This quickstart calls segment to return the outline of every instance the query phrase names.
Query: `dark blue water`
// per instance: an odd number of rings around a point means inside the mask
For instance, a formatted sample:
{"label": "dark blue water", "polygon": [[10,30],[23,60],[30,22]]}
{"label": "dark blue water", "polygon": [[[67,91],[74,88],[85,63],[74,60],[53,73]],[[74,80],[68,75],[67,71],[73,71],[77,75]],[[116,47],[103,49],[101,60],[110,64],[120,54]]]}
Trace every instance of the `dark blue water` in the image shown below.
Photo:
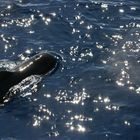
{"label": "dark blue water", "polygon": [[18,62],[24,60],[37,52],[46,50],[58,53],[62,58],[60,68],[53,74],[49,76],[44,76],[40,83],[40,78],[34,76],[18,85],[19,90],[15,99],[8,104],[0,108],[0,140],[47,140],[49,139],[56,140],[139,140],[140,138],[140,4],[139,0],[107,0],[103,1],[99,0],[46,0],[42,1],[38,0],[0,0],[0,66],[10,68]]}

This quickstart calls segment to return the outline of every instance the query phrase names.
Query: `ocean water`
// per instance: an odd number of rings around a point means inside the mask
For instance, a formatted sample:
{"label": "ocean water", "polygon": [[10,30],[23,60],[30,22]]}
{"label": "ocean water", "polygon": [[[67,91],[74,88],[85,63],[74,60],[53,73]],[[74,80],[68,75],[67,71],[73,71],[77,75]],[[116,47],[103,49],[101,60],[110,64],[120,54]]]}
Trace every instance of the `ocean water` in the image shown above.
{"label": "ocean water", "polygon": [[6,68],[9,69],[40,51],[53,51],[61,56],[60,65],[59,69],[51,75],[42,77],[36,76],[31,76],[17,86],[18,89],[16,98],[4,106],[0,106],[0,140],[77,140],[140,140],[140,0],[43,0],[0,0],[0,69]]}

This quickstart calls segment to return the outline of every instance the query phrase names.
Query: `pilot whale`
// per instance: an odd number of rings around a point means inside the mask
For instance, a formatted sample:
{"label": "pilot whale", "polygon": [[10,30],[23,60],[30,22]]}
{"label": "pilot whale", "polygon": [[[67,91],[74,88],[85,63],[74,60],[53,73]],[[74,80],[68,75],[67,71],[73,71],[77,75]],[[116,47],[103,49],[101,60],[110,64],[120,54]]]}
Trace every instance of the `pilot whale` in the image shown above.
{"label": "pilot whale", "polygon": [[50,52],[42,52],[44,53],[39,53],[35,55],[29,59],[25,61],[19,65],[18,65],[10,71],[0,71],[0,103],[3,103],[6,98],[7,98],[8,94],[10,88],[16,85],[21,82],[21,81],[27,77],[28,77],[32,75],[44,75],[49,74],[55,71],[58,65],[58,58]]}

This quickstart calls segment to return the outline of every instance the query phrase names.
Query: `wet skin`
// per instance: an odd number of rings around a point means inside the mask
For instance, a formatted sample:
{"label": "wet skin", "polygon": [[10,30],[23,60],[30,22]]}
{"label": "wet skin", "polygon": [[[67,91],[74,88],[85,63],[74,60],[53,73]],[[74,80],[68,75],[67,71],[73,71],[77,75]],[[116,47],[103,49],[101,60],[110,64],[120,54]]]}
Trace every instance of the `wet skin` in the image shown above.
{"label": "wet skin", "polygon": [[4,101],[6,97],[5,96],[9,90],[9,89],[15,85],[16,85],[21,82],[21,81],[27,77],[31,76],[32,75],[44,75],[53,72],[56,68],[58,64],[58,62],[57,58],[50,53],[40,53],[32,57],[28,60],[17,66],[12,70],[10,71],[0,71],[0,103]]}

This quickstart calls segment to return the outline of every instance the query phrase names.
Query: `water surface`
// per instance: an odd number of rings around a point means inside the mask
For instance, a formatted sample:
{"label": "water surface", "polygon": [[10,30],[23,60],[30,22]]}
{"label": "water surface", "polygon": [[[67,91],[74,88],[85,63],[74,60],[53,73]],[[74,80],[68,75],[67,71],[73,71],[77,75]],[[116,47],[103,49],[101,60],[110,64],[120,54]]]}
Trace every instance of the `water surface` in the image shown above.
{"label": "water surface", "polygon": [[61,67],[53,74],[42,78],[34,76],[27,79],[18,86],[17,96],[5,106],[0,108],[0,139],[5,140],[44,140],[48,139],[59,140],[76,140],[80,139],[85,140],[140,140],[140,114],[139,110],[140,104],[140,82],[139,78],[140,74],[140,2],[137,0],[108,0],[104,1],[100,0],[50,0],[46,1],[34,0],[0,0],[0,67],[9,69],[13,67],[19,62],[23,61],[38,52],[43,50],[54,51],[62,56]]}

